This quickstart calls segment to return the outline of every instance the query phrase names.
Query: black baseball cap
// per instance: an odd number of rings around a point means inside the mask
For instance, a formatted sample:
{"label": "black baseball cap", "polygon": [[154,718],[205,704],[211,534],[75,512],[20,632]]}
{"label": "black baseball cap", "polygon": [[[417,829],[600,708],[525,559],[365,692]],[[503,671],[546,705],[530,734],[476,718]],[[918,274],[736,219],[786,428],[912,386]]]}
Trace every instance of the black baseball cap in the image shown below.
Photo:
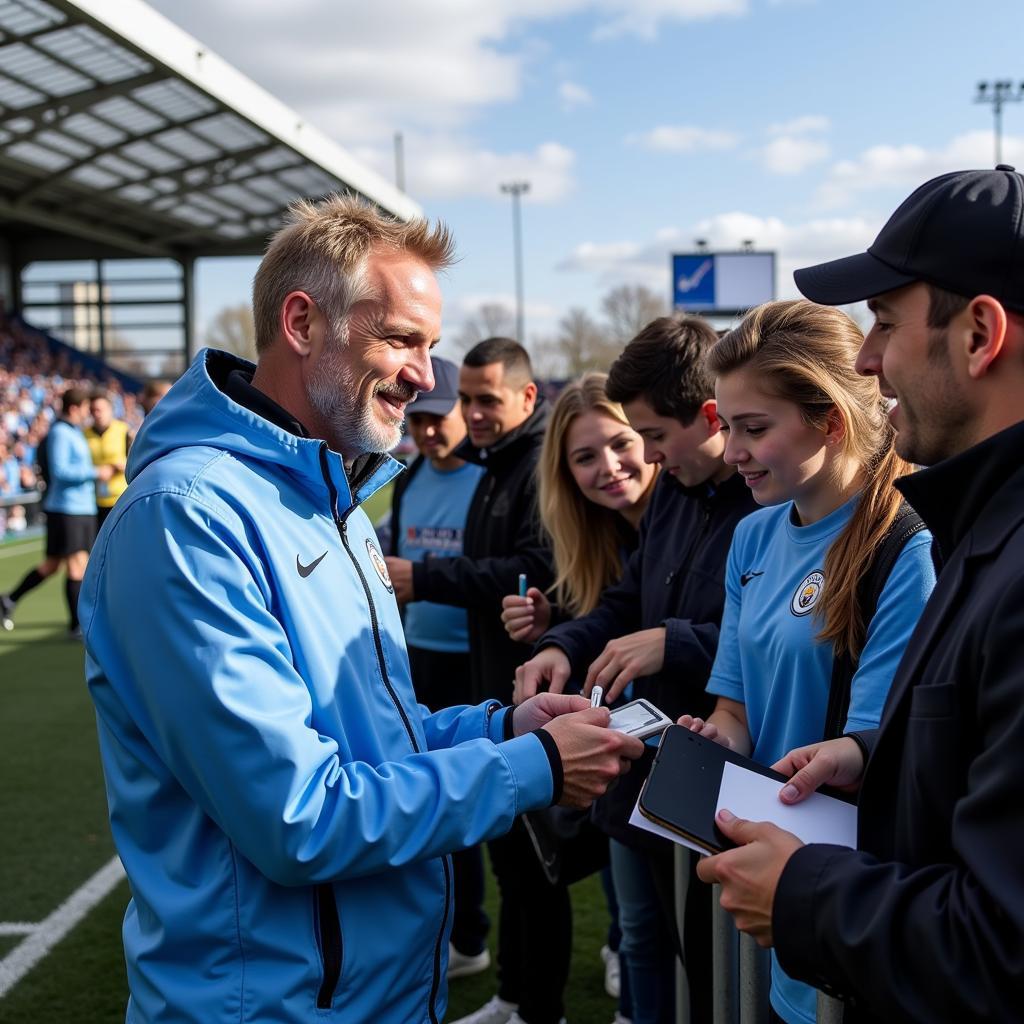
{"label": "black baseball cap", "polygon": [[414,401],[406,406],[406,414],[423,413],[440,416],[446,416],[452,411],[458,400],[458,367],[450,361],[441,357],[430,356],[435,383],[434,388],[428,392],[420,392]]}
{"label": "black baseball cap", "polygon": [[992,295],[1009,309],[1024,313],[1024,176],[1009,165],[1000,164],[993,170],[969,170],[944,174],[921,185],[893,213],[867,252],[794,271],[794,280],[800,292],[807,298],[826,305],[842,305],[867,299],[921,280],[963,296]]}

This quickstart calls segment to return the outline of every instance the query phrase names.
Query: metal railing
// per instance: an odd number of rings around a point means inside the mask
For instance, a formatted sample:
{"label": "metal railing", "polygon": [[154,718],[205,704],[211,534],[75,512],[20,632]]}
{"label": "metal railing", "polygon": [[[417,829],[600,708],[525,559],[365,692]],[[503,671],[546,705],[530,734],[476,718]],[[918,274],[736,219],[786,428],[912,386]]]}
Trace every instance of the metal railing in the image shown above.
{"label": "metal railing", "polygon": [[[730,915],[720,907],[721,886],[713,885],[712,944],[713,966],[713,1024],[769,1024],[770,957],[768,951],[760,948],[754,939],[737,931]],[[676,917],[679,934],[683,934],[683,918],[690,875],[690,859],[696,855],[681,847],[675,847]],[[843,1003],[818,992],[816,1024],[843,1024]],[[687,974],[681,965],[677,965],[677,1024],[707,1024],[690,1019]]]}

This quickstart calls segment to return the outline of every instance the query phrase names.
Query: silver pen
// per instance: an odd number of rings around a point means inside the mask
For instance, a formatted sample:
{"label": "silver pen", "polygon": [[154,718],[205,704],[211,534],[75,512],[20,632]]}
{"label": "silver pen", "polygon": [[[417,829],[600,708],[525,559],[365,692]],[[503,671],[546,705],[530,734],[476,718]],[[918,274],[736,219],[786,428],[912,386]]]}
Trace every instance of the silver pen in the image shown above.
{"label": "silver pen", "polygon": [[591,707],[595,708],[600,706],[603,698],[603,689],[601,686],[595,685],[592,690],[591,699]]}

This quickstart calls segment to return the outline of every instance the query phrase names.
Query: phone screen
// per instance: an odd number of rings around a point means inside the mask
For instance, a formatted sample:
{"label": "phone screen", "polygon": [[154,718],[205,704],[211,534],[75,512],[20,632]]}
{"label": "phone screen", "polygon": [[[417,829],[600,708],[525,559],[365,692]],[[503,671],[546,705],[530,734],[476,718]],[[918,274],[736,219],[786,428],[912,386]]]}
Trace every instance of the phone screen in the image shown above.
{"label": "phone screen", "polygon": [[610,728],[631,735],[641,732],[650,727],[663,722],[663,717],[643,701],[635,701],[611,713]]}

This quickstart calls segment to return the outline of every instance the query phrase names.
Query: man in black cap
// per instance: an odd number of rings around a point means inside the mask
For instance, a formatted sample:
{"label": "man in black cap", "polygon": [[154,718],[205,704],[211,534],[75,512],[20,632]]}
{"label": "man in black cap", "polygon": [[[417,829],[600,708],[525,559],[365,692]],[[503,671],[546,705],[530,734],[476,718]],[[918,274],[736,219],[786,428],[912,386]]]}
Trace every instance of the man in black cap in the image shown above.
{"label": "man in black cap", "polygon": [[895,212],[867,253],[795,272],[799,290],[815,301],[838,305],[866,299],[876,319],[857,359],[860,372],[878,377],[903,458],[928,467],[897,482],[933,534],[939,579],[897,671],[879,729],[793,751],[775,767],[792,778],[781,799],[793,804],[824,783],[859,793],[858,850],[808,844],[771,825],[720,816],[719,825],[739,847],[703,862],[700,875],[723,884],[722,902],[743,929],[775,948],[785,972],[847,999],[844,1022],[1020,1022],[1024,1013],[1024,422],[1024,176],[1002,164],[994,170],[948,173],[921,186]]}

